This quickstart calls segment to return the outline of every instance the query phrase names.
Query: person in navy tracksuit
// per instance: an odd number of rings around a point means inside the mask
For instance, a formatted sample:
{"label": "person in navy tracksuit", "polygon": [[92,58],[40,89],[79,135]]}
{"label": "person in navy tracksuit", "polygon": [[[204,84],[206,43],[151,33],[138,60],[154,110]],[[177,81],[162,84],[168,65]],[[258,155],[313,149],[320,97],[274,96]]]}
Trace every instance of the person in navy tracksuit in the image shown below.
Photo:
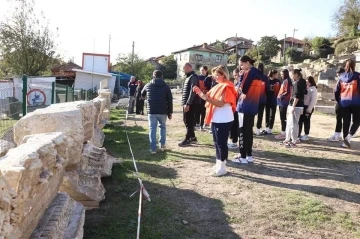
{"label": "person in navy tracksuit", "polygon": [[260,97],[262,89],[262,82],[260,72],[253,65],[255,61],[247,56],[242,56],[239,61],[242,70],[244,71],[243,76],[241,81],[240,96],[238,100],[237,109],[239,120],[239,130],[240,148],[240,152],[237,158],[235,158],[233,162],[238,163],[242,163],[255,162],[252,156],[253,136],[253,132],[254,120],[255,116],[258,112]]}
{"label": "person in navy tracksuit", "polygon": [[269,86],[269,81],[267,76],[265,75],[264,74],[264,65],[261,63],[259,63],[258,66],[258,70],[259,70],[262,82],[261,94],[260,96],[258,113],[257,117],[257,121],[255,134],[258,135],[264,134],[266,133],[265,129],[264,131],[261,131],[263,118],[265,107],[267,102],[266,98],[266,94],[268,90]]}
{"label": "person in navy tracksuit", "polygon": [[[343,118],[343,132],[344,142],[341,147],[349,148],[351,147],[350,143],[352,138],[355,134],[359,127],[360,123],[360,73],[355,71],[355,60],[349,59],[346,63],[345,68],[345,72],[340,75],[338,83],[336,87],[335,94],[335,100],[339,103],[341,114]],[[353,119],[353,123],[350,129],[351,117]]]}

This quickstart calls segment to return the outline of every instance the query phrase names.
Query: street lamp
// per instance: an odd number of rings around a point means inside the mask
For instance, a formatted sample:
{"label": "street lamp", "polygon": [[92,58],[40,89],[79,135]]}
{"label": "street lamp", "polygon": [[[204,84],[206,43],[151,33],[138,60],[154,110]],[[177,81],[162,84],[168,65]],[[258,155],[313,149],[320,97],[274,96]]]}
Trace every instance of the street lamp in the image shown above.
{"label": "street lamp", "polygon": [[294,40],[295,32],[299,30],[294,28],[293,33],[292,43],[291,54],[291,58],[292,56],[293,50]]}

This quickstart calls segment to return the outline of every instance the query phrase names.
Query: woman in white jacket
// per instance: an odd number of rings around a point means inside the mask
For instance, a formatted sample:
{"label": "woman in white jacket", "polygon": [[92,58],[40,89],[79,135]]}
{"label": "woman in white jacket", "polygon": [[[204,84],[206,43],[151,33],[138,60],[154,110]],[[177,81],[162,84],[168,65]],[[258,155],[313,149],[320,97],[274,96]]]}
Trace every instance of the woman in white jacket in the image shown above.
{"label": "woman in white jacket", "polygon": [[[299,139],[302,141],[306,141],[309,139],[310,125],[311,116],[314,110],[314,106],[316,105],[317,99],[317,95],[318,93],[316,84],[314,79],[312,76],[308,76],[310,77],[307,77],[307,92],[309,92],[305,95],[304,102],[304,109],[303,113],[300,117],[299,124]],[[305,135],[301,136],[302,128],[304,124],[304,127]]]}

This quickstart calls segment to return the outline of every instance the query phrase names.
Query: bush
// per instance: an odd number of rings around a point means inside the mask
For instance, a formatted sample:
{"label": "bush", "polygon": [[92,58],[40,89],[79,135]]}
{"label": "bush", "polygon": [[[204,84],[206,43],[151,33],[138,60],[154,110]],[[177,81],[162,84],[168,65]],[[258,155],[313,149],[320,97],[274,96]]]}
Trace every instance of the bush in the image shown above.
{"label": "bush", "polygon": [[335,55],[339,55],[345,53],[351,53],[357,50],[358,49],[358,45],[357,41],[359,40],[355,39],[351,39],[353,40],[349,40],[341,42],[336,45],[335,51]]}

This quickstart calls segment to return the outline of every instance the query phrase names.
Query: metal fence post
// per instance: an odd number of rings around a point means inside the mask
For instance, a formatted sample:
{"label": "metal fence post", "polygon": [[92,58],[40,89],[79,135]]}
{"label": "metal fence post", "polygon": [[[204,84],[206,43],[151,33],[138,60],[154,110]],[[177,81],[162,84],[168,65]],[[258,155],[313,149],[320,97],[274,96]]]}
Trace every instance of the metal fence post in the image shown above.
{"label": "metal fence post", "polygon": [[65,98],[65,102],[68,102],[68,86],[66,86],[66,93]]}
{"label": "metal fence post", "polygon": [[28,78],[27,75],[23,75],[22,79],[23,83],[23,89],[22,91],[23,95],[22,99],[23,97],[22,108],[23,115],[24,117],[27,113],[27,89],[28,85],[27,82]]}
{"label": "metal fence post", "polygon": [[52,89],[51,93],[52,91],[51,95],[52,93],[51,98],[51,104],[54,104],[55,102],[55,82],[52,82]]}

